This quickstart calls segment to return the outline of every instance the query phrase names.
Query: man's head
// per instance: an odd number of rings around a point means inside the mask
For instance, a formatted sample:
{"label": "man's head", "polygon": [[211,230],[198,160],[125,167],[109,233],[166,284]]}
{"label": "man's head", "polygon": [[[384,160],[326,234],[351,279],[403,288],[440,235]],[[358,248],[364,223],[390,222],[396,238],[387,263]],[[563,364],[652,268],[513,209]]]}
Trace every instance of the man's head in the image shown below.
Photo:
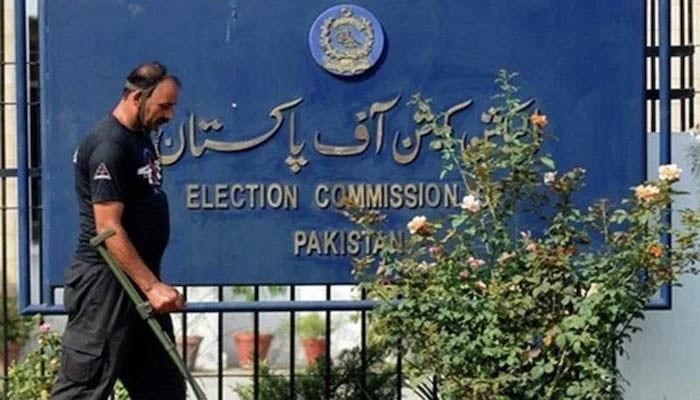
{"label": "man's head", "polygon": [[131,72],[127,78],[120,101],[115,110],[115,115],[119,114],[119,119],[129,127],[133,129],[155,130],[161,125],[170,121],[173,117],[178,98],[181,85],[178,78],[168,74],[166,67],[158,62],[154,61],[140,65]]}

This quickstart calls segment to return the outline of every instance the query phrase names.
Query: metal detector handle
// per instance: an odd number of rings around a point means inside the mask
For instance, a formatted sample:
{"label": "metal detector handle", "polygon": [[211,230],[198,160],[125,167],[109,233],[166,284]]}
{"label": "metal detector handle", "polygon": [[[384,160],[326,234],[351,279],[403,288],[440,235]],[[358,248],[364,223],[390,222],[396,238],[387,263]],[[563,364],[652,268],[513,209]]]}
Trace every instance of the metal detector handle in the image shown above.
{"label": "metal detector handle", "polygon": [[129,297],[135,305],[138,313],[148,324],[168,354],[192,388],[197,400],[206,400],[205,394],[183,361],[177,353],[175,346],[172,341],[163,330],[159,323],[155,320],[152,307],[148,301],[143,299],[118,263],[111,254],[105,245],[105,241],[110,237],[116,234],[114,230],[108,229],[94,237],[90,240],[90,244],[97,249]]}

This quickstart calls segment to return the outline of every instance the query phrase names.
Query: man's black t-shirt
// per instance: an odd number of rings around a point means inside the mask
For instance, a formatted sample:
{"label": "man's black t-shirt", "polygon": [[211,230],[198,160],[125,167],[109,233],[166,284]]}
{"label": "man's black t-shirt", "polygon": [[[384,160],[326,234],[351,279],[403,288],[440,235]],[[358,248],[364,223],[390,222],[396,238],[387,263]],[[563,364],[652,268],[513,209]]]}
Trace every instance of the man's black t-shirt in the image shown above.
{"label": "man's black t-shirt", "polygon": [[158,275],[160,271],[161,259],[169,238],[169,212],[166,194],[160,188],[162,176],[160,164],[154,146],[148,134],[129,130],[118,122],[113,116],[109,115],[97,124],[93,131],[82,141],[74,156],[75,172],[75,186],[79,203],[80,225],[80,233],[75,258],[88,263],[102,263],[103,259],[89,243],[90,239],[96,235],[93,204],[108,201],[117,201],[125,205],[121,222],[136,250],[148,267]]}

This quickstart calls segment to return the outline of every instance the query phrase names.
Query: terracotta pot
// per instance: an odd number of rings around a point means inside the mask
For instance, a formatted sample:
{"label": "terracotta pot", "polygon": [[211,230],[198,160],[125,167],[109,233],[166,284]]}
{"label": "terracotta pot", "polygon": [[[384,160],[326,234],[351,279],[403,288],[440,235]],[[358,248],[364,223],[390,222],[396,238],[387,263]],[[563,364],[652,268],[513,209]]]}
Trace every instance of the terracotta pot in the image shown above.
{"label": "terracotta pot", "polygon": [[301,341],[302,342],[308,366],[316,363],[319,358],[325,356],[326,352],[326,338],[308,338]]}
{"label": "terracotta pot", "polygon": [[[7,345],[8,353],[7,351],[8,363],[8,369],[12,362],[18,360],[21,352],[22,347],[23,346],[16,342],[8,342]],[[0,375],[4,376],[5,365],[4,360],[5,360],[5,356],[4,352],[0,352]]]}
{"label": "terracotta pot", "polygon": [[[186,360],[188,369],[194,370],[196,360],[203,337],[198,335],[192,335],[186,337]],[[181,358],[183,357],[182,351],[183,347],[183,339],[181,335],[176,338],[176,348],[178,353]]]}
{"label": "terracotta pot", "polygon": [[[253,368],[254,346],[254,332],[246,331],[241,332],[235,332],[233,335],[234,342],[236,346],[239,363],[241,367],[248,368]],[[260,333],[258,338],[259,356],[259,361],[265,361],[267,357],[271,343],[273,338],[273,334]]]}

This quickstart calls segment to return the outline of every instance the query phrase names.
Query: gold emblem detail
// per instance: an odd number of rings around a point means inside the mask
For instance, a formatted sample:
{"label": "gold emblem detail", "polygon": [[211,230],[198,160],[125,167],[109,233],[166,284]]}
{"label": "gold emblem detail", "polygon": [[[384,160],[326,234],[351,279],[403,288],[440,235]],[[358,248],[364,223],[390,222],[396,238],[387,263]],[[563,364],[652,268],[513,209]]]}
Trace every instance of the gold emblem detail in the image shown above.
{"label": "gold emblem detail", "polygon": [[320,45],[324,55],[323,66],[329,71],[343,75],[353,75],[369,69],[371,65],[369,59],[374,43],[374,30],[370,21],[366,18],[359,18],[353,15],[351,7],[341,7],[339,16],[326,19],[321,26]]}

